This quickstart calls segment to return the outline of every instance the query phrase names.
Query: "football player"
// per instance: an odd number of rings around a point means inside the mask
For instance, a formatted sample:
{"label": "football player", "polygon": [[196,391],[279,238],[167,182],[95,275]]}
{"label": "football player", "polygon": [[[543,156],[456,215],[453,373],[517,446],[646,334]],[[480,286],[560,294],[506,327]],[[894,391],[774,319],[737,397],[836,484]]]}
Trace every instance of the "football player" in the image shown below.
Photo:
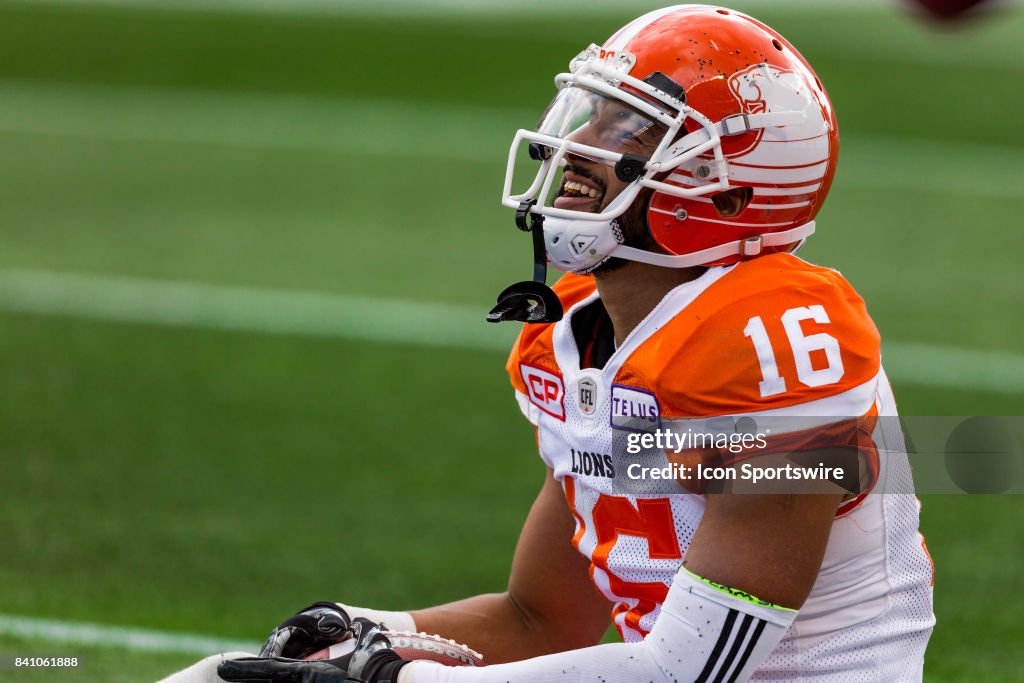
{"label": "football player", "polygon": [[[502,199],[536,240],[536,278],[503,291],[491,320],[526,320],[507,366],[520,408],[537,430],[539,450],[549,474],[521,530],[507,591],[411,612],[383,612],[334,603],[313,604],[274,629],[260,657],[223,661],[218,674],[227,681],[351,681],[412,683],[799,681],[920,681],[933,618],[931,564],[918,529],[918,512],[899,430],[885,430],[883,419],[897,411],[880,359],[879,336],[860,297],[838,272],[803,261],[793,254],[810,234],[836,171],[839,138],[835,114],[825,89],[807,61],[781,35],[749,16],[723,8],[684,4],[648,13],[573,59],[537,129],[516,133]],[[671,424],[720,424],[806,417],[831,426],[849,424],[870,443],[856,455],[873,482],[884,469],[888,481],[902,481],[904,493],[883,495],[864,486],[717,493],[703,482],[673,490],[631,490],[623,476],[634,437]],[[467,643],[484,654],[489,666],[457,668],[399,658],[378,630],[379,623],[392,630],[422,630]],[[346,637],[353,651],[331,661],[296,661]],[[544,257],[566,273],[550,292],[543,283]],[[711,448],[677,452],[676,464],[700,464]],[[518,193],[512,189],[528,155],[537,168]],[[623,643],[598,644],[610,620]]]}

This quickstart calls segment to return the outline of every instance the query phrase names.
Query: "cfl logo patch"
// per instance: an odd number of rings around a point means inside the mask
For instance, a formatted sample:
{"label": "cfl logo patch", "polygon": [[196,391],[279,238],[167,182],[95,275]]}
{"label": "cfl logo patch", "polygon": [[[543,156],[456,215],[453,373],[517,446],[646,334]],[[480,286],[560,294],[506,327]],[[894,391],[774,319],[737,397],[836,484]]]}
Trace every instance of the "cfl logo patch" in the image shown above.
{"label": "cfl logo patch", "polygon": [[604,383],[601,378],[601,372],[593,369],[582,370],[576,383],[577,389],[577,404],[580,412],[586,417],[590,417],[596,415],[601,404]]}
{"label": "cfl logo patch", "polygon": [[597,387],[595,382],[589,378],[584,378],[580,380],[578,387],[580,409],[583,414],[587,415],[591,415],[596,411],[597,395]]}
{"label": "cfl logo patch", "polygon": [[564,393],[564,384],[561,376],[534,366],[524,363],[520,363],[520,372],[527,390],[527,394],[530,401],[544,412],[560,420],[565,421]]}

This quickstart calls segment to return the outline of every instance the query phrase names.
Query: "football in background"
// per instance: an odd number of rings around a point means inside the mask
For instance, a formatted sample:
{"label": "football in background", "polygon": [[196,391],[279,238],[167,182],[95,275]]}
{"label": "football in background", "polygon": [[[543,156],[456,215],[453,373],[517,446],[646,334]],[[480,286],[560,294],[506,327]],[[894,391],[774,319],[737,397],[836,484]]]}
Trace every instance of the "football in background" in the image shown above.
{"label": "football in background", "polygon": [[962,18],[969,14],[974,14],[973,10],[984,4],[996,4],[985,0],[904,0],[906,4],[924,11],[929,17],[947,21],[954,21]]}
{"label": "football in background", "polygon": [[[483,664],[483,656],[466,646],[440,636],[421,633],[390,631],[383,631],[384,635],[390,640],[393,650],[404,659],[432,661],[448,666],[479,666]],[[355,641],[350,639],[335,644],[308,656],[307,660],[331,659],[342,656],[352,651]]]}

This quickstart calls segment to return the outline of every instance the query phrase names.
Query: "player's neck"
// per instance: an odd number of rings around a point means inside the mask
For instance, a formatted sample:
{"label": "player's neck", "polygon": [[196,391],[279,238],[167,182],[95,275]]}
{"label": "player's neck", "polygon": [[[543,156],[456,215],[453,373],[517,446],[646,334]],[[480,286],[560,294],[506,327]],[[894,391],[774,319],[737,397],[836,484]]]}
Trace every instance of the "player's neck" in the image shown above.
{"label": "player's neck", "polygon": [[634,328],[653,310],[666,294],[679,285],[696,279],[707,270],[701,267],[678,269],[660,267],[637,262],[630,262],[619,268],[595,275],[597,290],[612,322],[615,333],[616,345],[620,345]]}

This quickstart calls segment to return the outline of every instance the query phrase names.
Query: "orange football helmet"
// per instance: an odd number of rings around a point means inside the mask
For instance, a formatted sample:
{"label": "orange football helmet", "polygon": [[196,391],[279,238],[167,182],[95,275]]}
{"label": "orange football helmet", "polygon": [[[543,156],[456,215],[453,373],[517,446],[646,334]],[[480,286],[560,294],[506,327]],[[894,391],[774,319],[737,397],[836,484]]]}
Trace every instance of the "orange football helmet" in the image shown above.
{"label": "orange football helmet", "polygon": [[[571,62],[569,71],[556,77],[559,92],[534,131],[518,130],[510,152],[502,203],[520,211],[518,224],[527,230],[526,213],[542,224],[547,258],[559,270],[588,273],[613,256],[669,267],[724,265],[776,251],[793,251],[814,229],[814,218],[827,195],[836,168],[839,140],[835,114],[827,94],[808,62],[777,32],[747,15],[727,9],[703,5],[681,5],[653,11],[627,24],[601,46],[592,45]],[[604,207],[594,189],[571,184],[571,190],[584,193],[575,201],[554,201],[566,192],[560,170],[575,156],[611,166],[626,188]],[[625,245],[617,220],[635,200],[649,195],[646,214],[649,232],[664,254]],[[511,192],[520,154],[525,150],[541,165],[524,193]],[[742,187],[740,210],[720,210],[716,195]],[[639,135],[649,141],[644,154],[635,153]]]}

